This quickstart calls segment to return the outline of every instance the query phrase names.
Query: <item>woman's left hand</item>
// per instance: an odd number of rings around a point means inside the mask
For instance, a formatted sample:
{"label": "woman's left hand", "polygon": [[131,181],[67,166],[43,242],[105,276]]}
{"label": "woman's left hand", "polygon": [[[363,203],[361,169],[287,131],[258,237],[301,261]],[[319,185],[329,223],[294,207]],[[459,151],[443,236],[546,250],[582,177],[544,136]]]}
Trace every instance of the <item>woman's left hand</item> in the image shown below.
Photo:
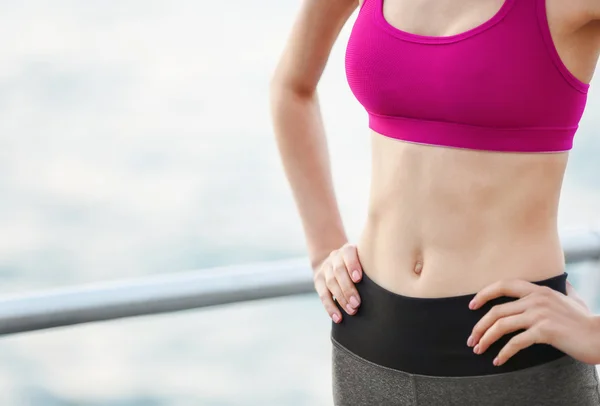
{"label": "woman's left hand", "polygon": [[550,288],[541,286],[522,280],[503,280],[490,285],[479,292],[468,306],[474,311],[490,300],[503,296],[518,298],[518,300],[494,306],[475,326],[467,342],[470,347],[474,347],[474,353],[480,354],[487,350],[490,345],[506,334],[521,330],[526,330],[511,338],[494,360],[494,365],[502,365],[519,351],[536,343],[549,344],[578,360],[590,364],[600,363],[600,319],[592,314],[570,284],[567,281],[567,296]]}

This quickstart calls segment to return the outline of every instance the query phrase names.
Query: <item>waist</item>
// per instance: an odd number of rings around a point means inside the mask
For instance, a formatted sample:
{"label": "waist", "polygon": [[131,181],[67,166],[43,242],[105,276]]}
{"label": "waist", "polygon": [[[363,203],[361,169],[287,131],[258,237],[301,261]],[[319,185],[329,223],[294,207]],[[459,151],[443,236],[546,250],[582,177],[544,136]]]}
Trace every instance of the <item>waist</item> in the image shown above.
{"label": "waist", "polygon": [[[470,376],[494,374],[514,371],[542,364],[561,357],[565,354],[551,346],[537,344],[521,351],[500,367],[493,366],[493,360],[499,351],[517,332],[505,335],[481,355],[474,354],[471,348],[466,345],[466,341],[476,323],[495,305],[509,302],[516,299],[502,297],[491,301],[476,311],[469,310],[468,305],[474,294],[428,299],[399,295],[387,290],[373,281],[368,274],[371,270],[366,269],[362,281],[356,285],[361,298],[361,306],[354,316],[345,316],[340,324],[332,323],[332,339],[356,355],[381,366],[415,374],[439,376]],[[534,283],[548,287],[566,294],[566,273]]]}
{"label": "waist", "polygon": [[557,215],[561,184],[567,161],[567,154],[522,154],[476,151],[418,145],[397,141],[372,133],[372,176],[367,221],[357,244],[360,259],[364,267],[371,270],[373,279],[386,288],[400,294],[422,297],[449,296],[473,292],[501,278],[520,278],[530,280],[541,280],[564,272],[564,258],[557,230]]}
{"label": "waist", "polygon": [[[546,279],[564,272],[565,268],[564,255],[557,230],[531,234],[507,233],[497,236],[491,232],[478,235],[459,228],[454,229],[454,236],[440,224],[440,235],[421,233],[412,229],[396,229],[389,224],[378,227],[367,224],[357,244],[358,253],[363,268],[370,270],[371,276],[378,284],[395,293],[410,296],[430,298],[460,295],[478,291],[482,288],[501,279],[517,278],[532,281]],[[440,237],[447,234],[446,238]]]}

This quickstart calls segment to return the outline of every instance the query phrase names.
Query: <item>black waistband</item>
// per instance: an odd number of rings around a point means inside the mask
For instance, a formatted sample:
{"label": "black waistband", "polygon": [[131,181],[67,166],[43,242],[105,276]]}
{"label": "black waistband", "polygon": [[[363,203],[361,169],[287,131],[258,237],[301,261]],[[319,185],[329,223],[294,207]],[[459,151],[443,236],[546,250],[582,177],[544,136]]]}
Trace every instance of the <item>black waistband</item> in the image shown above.
{"label": "black waistband", "polygon": [[[470,376],[494,374],[515,371],[548,362],[557,359],[565,354],[551,346],[543,344],[536,344],[521,351],[499,367],[493,365],[492,361],[508,340],[521,331],[505,335],[481,355],[474,354],[472,350],[466,343],[473,327],[492,306],[516,299],[504,297],[491,301],[478,310],[469,310],[468,305],[474,294],[441,298],[418,298],[399,295],[385,289],[364,274],[362,280],[356,286],[361,298],[361,305],[354,317],[345,313],[341,324],[332,323],[332,338],[353,353],[376,364],[414,374],[441,376]],[[566,294],[566,273],[536,283]]]}

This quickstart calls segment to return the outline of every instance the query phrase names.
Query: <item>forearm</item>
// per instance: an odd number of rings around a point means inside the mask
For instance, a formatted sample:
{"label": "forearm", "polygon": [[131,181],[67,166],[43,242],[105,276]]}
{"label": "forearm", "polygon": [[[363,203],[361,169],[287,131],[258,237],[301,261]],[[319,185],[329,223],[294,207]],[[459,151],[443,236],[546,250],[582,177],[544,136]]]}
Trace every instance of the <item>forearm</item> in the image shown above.
{"label": "forearm", "polygon": [[347,241],[333,186],[327,143],[316,92],[308,94],[302,94],[282,85],[273,84],[271,88],[271,109],[276,140],[286,177],[291,187],[294,199],[301,218],[310,259],[314,269],[332,250],[339,248]]}
{"label": "forearm", "polygon": [[600,315],[591,315],[591,329],[590,333],[592,340],[592,351],[594,355],[594,359],[593,359],[592,363],[596,364],[600,364]]}

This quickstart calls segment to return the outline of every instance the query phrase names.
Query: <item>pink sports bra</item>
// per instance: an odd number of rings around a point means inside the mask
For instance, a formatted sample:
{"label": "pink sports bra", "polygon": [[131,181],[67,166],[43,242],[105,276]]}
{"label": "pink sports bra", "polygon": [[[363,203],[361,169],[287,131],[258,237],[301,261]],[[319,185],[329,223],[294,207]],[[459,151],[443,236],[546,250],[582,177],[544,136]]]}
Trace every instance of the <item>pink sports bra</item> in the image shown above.
{"label": "pink sports bra", "polygon": [[553,152],[570,150],[586,103],[589,85],[580,81],[570,73],[562,62],[552,41],[546,15],[545,0],[507,0],[494,16],[479,26],[457,35],[439,37],[418,35],[405,32],[390,25],[383,15],[383,0],[365,0],[352,29],[346,51],[346,76],[351,89],[368,114],[370,128],[383,135],[401,140],[419,143],[479,150],[533,152]]}

